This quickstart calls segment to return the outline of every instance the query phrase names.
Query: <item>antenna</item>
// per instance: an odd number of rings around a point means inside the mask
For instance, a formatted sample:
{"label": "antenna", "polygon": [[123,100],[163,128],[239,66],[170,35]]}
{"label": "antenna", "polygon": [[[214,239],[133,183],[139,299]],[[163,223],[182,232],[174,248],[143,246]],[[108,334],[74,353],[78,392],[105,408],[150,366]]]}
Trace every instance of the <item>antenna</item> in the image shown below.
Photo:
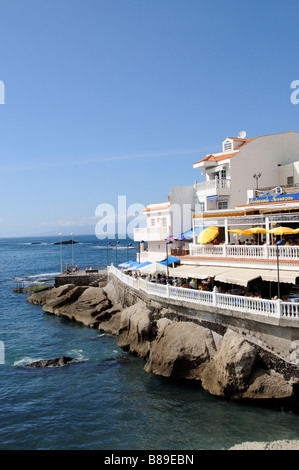
{"label": "antenna", "polygon": [[238,138],[243,139],[245,139],[247,134],[246,133],[245,131],[241,131],[240,133],[239,131]]}

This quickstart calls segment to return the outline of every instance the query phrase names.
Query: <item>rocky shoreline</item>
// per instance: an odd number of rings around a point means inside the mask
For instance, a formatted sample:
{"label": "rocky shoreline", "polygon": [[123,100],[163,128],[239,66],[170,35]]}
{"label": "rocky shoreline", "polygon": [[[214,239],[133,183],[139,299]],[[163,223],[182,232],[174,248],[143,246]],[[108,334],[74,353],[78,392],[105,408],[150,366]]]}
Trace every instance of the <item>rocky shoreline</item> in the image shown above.
{"label": "rocky shoreline", "polygon": [[44,311],[117,336],[117,343],[120,348],[145,360],[145,372],[175,378],[197,380],[208,393],[230,400],[252,400],[265,404],[275,402],[279,404],[283,401],[296,410],[296,403],[298,403],[299,373],[298,367],[286,363],[272,354],[248,342],[240,335],[219,325],[193,320],[188,321],[170,309],[162,306],[151,307],[141,300],[127,307],[123,307],[117,300],[113,283],[109,282],[101,287],[66,285],[31,294],[26,301],[41,306]]}

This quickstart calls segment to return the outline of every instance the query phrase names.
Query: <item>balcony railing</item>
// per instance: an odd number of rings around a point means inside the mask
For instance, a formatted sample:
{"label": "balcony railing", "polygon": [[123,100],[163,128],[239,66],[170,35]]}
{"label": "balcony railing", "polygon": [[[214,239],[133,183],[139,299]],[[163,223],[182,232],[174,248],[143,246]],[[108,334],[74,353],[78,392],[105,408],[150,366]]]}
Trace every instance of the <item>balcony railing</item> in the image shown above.
{"label": "balcony railing", "polygon": [[229,179],[220,179],[216,178],[211,180],[198,183],[197,183],[196,187],[196,191],[216,190],[219,189],[230,189],[231,187],[231,180]]}
{"label": "balcony railing", "polygon": [[190,255],[198,257],[220,257],[235,258],[270,259],[277,259],[277,249],[280,260],[299,260],[299,246],[295,245],[296,246],[280,245],[279,246],[273,245],[225,245],[227,244],[220,245],[206,245],[190,244]]}

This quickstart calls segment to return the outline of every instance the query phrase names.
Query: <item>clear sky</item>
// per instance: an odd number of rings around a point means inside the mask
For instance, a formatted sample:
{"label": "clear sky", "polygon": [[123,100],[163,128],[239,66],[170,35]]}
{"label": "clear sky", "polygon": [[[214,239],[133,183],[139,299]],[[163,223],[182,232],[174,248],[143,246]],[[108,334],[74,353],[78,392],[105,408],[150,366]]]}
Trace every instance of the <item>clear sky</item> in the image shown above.
{"label": "clear sky", "polygon": [[166,201],[173,185],[190,185],[201,177],[191,164],[211,152],[221,151],[221,143],[227,136],[235,136],[244,129],[249,137],[293,130],[299,132],[299,106],[291,103],[291,83],[299,78],[298,0],[254,0],[243,2],[235,0],[24,0],[0,0],[0,80],[5,84],[5,103],[0,105],[0,237],[65,233],[92,232],[96,224],[95,211],[99,204],[112,204],[117,212],[118,196],[126,196],[128,206],[134,203],[145,204]]}

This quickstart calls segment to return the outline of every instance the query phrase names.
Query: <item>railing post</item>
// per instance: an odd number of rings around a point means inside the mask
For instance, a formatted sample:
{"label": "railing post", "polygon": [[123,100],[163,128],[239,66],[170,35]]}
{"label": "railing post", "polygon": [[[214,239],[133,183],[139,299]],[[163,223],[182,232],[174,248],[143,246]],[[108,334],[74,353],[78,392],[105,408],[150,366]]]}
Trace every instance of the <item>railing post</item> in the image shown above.
{"label": "railing post", "polygon": [[217,288],[218,287],[214,286],[212,294],[213,294],[213,306],[216,307],[217,305]]}
{"label": "railing post", "polygon": [[170,296],[170,292],[169,285],[167,282],[166,287],[166,293],[168,300]]}
{"label": "railing post", "polygon": [[268,251],[268,246],[269,245],[265,244],[263,246],[263,257],[264,259],[268,259],[269,254],[268,253],[269,249]]}
{"label": "railing post", "polygon": [[276,301],[276,314],[277,318],[281,318],[282,316],[282,301],[279,297]]}

